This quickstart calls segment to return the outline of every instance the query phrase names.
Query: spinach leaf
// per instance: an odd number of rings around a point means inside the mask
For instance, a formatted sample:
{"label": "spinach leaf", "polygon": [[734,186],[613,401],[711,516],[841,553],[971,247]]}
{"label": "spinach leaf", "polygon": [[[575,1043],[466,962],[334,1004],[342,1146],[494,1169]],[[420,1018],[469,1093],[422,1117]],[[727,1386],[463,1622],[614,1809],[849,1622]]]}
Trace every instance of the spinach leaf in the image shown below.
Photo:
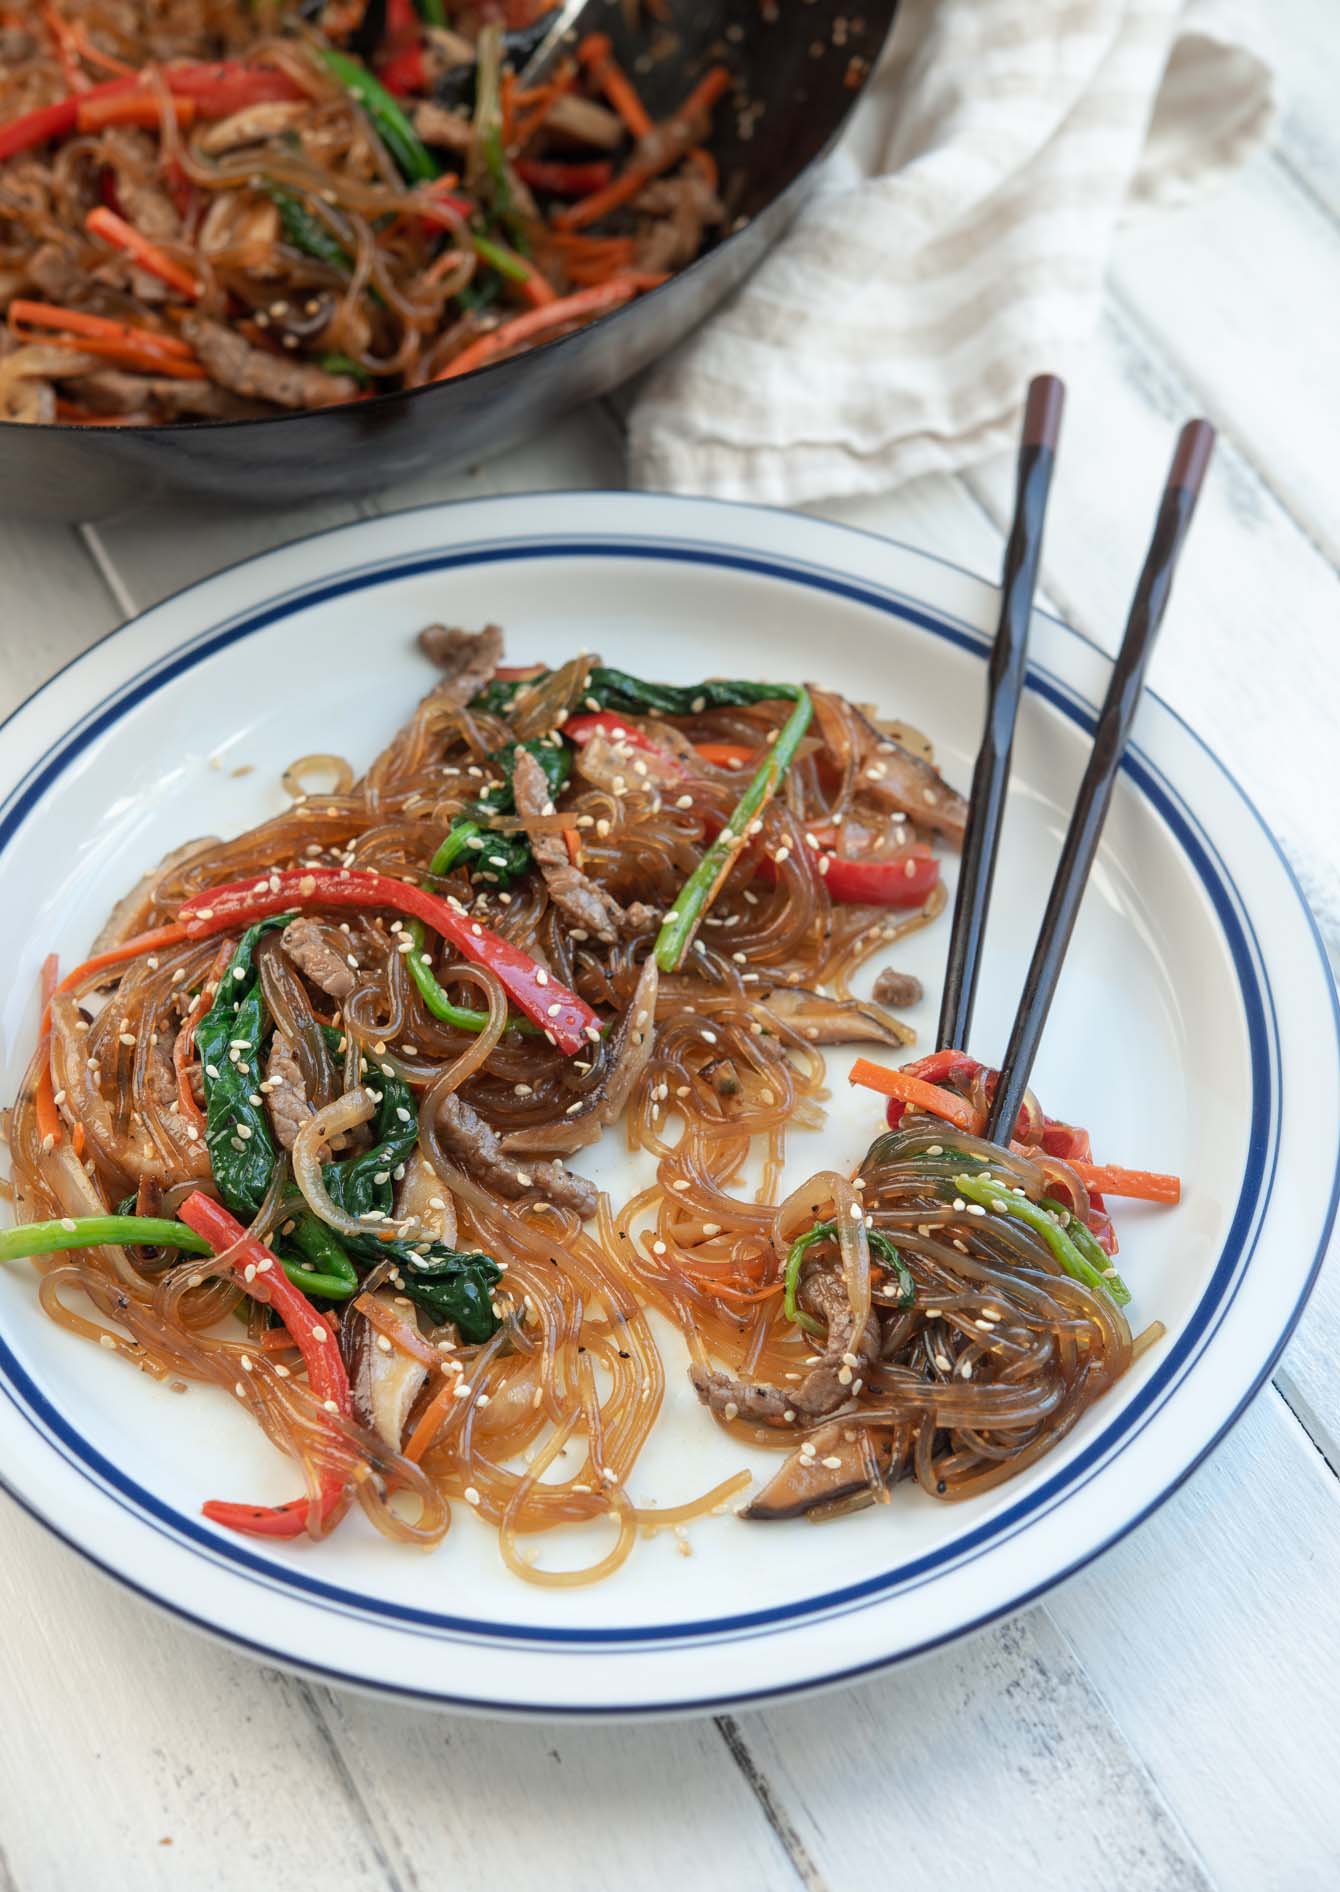
{"label": "spinach leaf", "polygon": [[229,1210],[248,1221],[258,1212],[274,1171],[276,1155],[263,1103],[258,1089],[266,1014],[254,961],[255,945],[264,931],[285,926],[292,914],[266,919],[246,930],[222,977],[213,1004],[196,1027],[195,1044],[204,1076],[206,1128],[205,1137],[213,1178]]}
{"label": "spinach leaf", "polygon": [[468,858],[472,880],[507,890],[530,870],[534,860],[526,835],[492,833],[484,826],[491,817],[515,813],[513,778],[517,753],[522,746],[534,757],[544,774],[551,796],[556,798],[571,774],[572,759],[566,745],[533,740],[523,745],[511,742],[486,758],[501,772],[502,781],[489,788],[457,816],[429,866],[431,875],[445,875],[462,857]]}
{"label": "spinach leaf", "polygon": [[786,693],[773,684],[743,680],[710,679],[692,686],[678,686],[644,681],[618,670],[597,666],[589,678],[587,695],[603,710],[608,709],[676,716],[700,713],[706,709],[737,707],[775,699]]}
{"label": "spinach leaf", "polygon": [[[598,665],[591,673],[588,682],[586,708],[687,717],[707,709],[744,706],[789,694],[773,684],[748,680],[712,679],[687,687],[645,681],[619,670]],[[473,699],[470,707],[500,715],[508,714],[519,690],[543,679],[539,676],[522,680],[492,682]]]}
{"label": "spinach leaf", "polygon": [[[413,1245],[401,1240],[385,1241],[378,1238],[375,1224],[370,1224],[367,1236],[334,1238],[355,1263],[373,1264],[393,1256],[400,1269],[406,1295],[425,1307],[438,1322],[455,1321],[464,1339],[475,1343],[488,1339],[499,1325],[491,1301],[502,1271],[486,1253],[464,1253],[441,1243]],[[418,1119],[413,1093],[399,1078],[378,1073],[371,1081],[372,1088],[380,1088],[380,1100],[373,1123],[374,1146],[360,1155],[323,1167],[323,1181],[333,1200],[350,1215],[361,1216],[375,1210],[387,1215],[392,1209],[394,1172],[408,1159],[417,1141]]]}

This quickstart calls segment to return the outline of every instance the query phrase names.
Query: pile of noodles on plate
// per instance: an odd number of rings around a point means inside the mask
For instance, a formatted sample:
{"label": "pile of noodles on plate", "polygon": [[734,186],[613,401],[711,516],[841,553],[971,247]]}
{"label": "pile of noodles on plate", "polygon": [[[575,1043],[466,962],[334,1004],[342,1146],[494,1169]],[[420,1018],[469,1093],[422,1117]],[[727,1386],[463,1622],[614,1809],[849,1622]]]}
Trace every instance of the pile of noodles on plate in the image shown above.
{"label": "pile of noodles on plate", "polygon": [[[1100,1187],[1149,1194],[1161,1180],[1094,1168],[1085,1135],[1026,1106],[1009,1153],[977,1137],[993,1076],[957,1053],[855,1075],[891,1093],[890,1122],[854,1180],[826,1171],[778,1202],[788,1131],[823,1124],[825,1044],[907,1045],[917,981],[890,969],[862,999],[851,988],[861,965],[944,906],[935,843],[960,837],[966,812],[918,734],[823,689],[758,680],[650,683],[583,654],[553,670],[504,668],[501,632],[435,628],[420,639],[443,675],[361,778],[340,756],[304,756],[284,774],[290,805],[246,834],[179,846],[120,902],[80,967],[44,969],[41,1035],[7,1126],[17,1228],[0,1237],[0,1257],[33,1256],[50,1318],[175,1388],[208,1381],[238,1401],[302,1472],[303,1494],[280,1507],[211,1500],[206,1516],[257,1537],[324,1536],[356,1500],[380,1531],[409,1544],[436,1544],[460,1499],[495,1525],[509,1567],[536,1583],[586,1582],[618,1567],[638,1536],[736,1503],[747,1472],[684,1501],[639,1508],[628,1487],[666,1383],[647,1313],[656,1308],[684,1332],[700,1398],[731,1434],[788,1454],[746,1516],[824,1515],[881,1497],[904,1474],[942,1498],[978,1492],[1046,1452],[1132,1359]],[[606,1133],[654,1163],[655,1181],[620,1206],[580,1174],[580,1151]],[[581,1570],[540,1569],[535,1534],[598,1519],[608,1544]]]}

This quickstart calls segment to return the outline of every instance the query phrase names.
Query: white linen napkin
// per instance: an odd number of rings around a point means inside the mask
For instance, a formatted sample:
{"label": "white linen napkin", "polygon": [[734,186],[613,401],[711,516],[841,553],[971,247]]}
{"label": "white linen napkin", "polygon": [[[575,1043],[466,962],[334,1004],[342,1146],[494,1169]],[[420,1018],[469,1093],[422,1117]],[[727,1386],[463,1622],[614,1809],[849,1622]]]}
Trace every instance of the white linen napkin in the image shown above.
{"label": "white linen napkin", "polygon": [[1273,112],[1272,76],[1233,0],[904,0],[891,43],[815,198],[785,239],[733,299],[648,378],[630,417],[630,469],[633,485],[784,504],[888,489],[925,472],[958,470],[1014,444],[1024,385],[1038,369],[1062,367],[1094,323],[1112,232],[1126,207],[1180,202],[1239,163],[1263,140]]}

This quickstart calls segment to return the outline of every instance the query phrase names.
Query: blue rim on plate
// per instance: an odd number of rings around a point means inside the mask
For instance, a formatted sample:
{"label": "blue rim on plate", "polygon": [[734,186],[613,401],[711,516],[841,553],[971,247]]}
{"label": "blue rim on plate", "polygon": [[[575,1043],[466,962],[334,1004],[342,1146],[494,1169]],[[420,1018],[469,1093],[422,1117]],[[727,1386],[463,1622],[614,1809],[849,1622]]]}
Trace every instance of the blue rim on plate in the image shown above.
{"label": "blue rim on plate", "polygon": [[[1212,840],[1173,785],[1147,754],[1133,745],[1122,768],[1173,834],[1213,907],[1237,977],[1250,1050],[1252,1089],[1247,1163],[1228,1234],[1205,1289],[1168,1355],[1110,1425],[1067,1464],[1020,1500],[956,1541],[855,1584],[777,1607],[703,1621],[597,1630],[517,1624],[424,1611],[351,1591],[266,1559],[167,1505],[130,1478],[64,1419],[0,1337],[0,1392],[79,1474],[151,1528],[264,1588],[299,1594],[316,1607],[451,1641],[544,1645],[550,1654],[724,1642],[854,1610],[932,1579],[1029,1527],[1121,1454],[1185,1378],[1231,1306],[1255,1247],[1272,1189],[1279,1148],[1281,1067],[1274,1001],[1249,912]],[[0,807],[0,858],[43,794],[100,733],[177,676],[225,648],[295,613],[377,585],[466,566],[541,558],[632,559],[689,562],[796,584],[859,603],[984,658],[990,639],[968,623],[886,587],[863,583],[799,559],[731,551],[700,541],[549,534],[460,545],[448,552],[399,554],[277,595],[194,637],[134,675],[85,714],[32,767]],[[1320,1241],[1303,1290],[1249,1391],[1194,1460],[1149,1504],[1093,1549],[995,1610],[892,1657],[814,1679],[847,1679],[924,1651],[1018,1607],[1101,1553],[1171,1494],[1236,1420],[1264,1381],[1297,1322],[1329,1240],[1340,1192],[1338,1161]],[[18,1493],[0,1473],[0,1481],[32,1514],[119,1581],[197,1626],[268,1659],[292,1663],[294,1656],[217,1626],[157,1596],[74,1541]],[[327,1679],[448,1705],[526,1713],[524,1706],[381,1683],[302,1660],[300,1666]],[[1027,687],[1084,731],[1094,727],[1094,706],[1045,667],[1030,663]],[[1324,963],[1324,949],[1287,862],[1255,806],[1199,737],[1187,730],[1267,836],[1290,879]],[[766,1698],[790,1687],[673,1703],[676,1712]],[[624,1707],[562,1709],[546,1704],[538,1713],[618,1714]],[[1340,1010],[1332,988],[1332,1024],[1340,1051]]]}

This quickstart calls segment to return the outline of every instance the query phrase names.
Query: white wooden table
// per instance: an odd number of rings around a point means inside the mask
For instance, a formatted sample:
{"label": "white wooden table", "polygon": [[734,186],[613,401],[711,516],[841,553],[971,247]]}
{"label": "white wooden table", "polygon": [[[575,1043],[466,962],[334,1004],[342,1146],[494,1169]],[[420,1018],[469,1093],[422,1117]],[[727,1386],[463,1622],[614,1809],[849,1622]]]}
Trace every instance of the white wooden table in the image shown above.
{"label": "white wooden table", "polygon": [[[1095,1892],[1321,1892],[1340,1884],[1340,1373],[1340,1258],[1335,1259],[1271,1383],[1219,1451],[1140,1531],[1043,1603],[917,1666],[833,1696],[744,1716],[639,1728],[526,1727],[437,1717],[295,1681],[205,1641],[116,1589],[0,1500],[0,1892],[190,1888],[540,1888],[552,1892],[650,1892],[682,1877],[698,1892],[928,1883],[1033,1892],[1079,1883]],[[1114,642],[1177,419],[1204,410],[1223,438],[1180,583],[1195,599],[1157,655],[1154,682],[1216,745],[1296,852],[1309,832],[1336,831],[1334,718],[1340,706],[1340,483],[1333,477],[1340,377],[1340,52],[1330,0],[1276,0],[1286,111],[1271,152],[1212,204],[1122,236],[1099,334],[1073,385],[1044,573],[1048,602],[1109,646]],[[129,515],[92,530],[0,523],[0,711],[126,614],[246,553],[343,518],[455,494],[623,484],[621,430],[613,409],[592,408],[539,442],[467,476],[283,517]],[[1011,485],[1008,459],[964,480],[932,479],[882,499],[821,509],[994,574]],[[1297,740],[1284,758],[1253,739],[1259,686],[1234,665],[1235,641],[1264,617],[1279,628],[1278,686],[1297,697]],[[1309,885],[1334,903],[1337,848]]]}

